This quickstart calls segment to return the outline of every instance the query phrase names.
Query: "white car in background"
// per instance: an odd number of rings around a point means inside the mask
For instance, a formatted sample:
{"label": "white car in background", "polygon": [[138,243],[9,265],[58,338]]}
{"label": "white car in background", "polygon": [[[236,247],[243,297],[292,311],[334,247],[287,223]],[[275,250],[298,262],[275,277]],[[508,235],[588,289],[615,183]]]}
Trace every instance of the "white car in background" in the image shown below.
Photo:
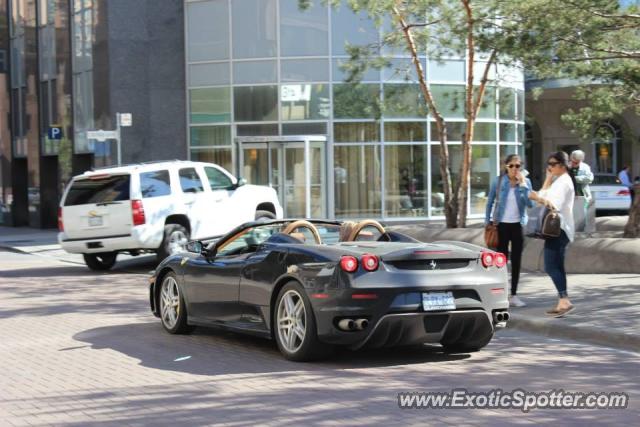
{"label": "white car in background", "polygon": [[182,251],[190,239],[202,239],[225,234],[240,224],[262,218],[269,219],[282,219],[283,211],[274,188],[263,186],[247,185],[218,165],[192,161],[172,161],[166,162],[144,163],[96,170],[74,177],[66,188],[58,210],[59,243],[66,252],[83,254],[87,267],[96,270],[107,270],[114,266],[118,252],[126,252],[135,255],[145,252],[156,252],[160,260],[171,254]]}
{"label": "white car in background", "polygon": [[595,201],[596,211],[623,211],[627,212],[630,208],[631,200],[630,192],[629,188],[620,183],[616,176],[612,175],[596,175],[593,182],[590,186],[591,191]]}

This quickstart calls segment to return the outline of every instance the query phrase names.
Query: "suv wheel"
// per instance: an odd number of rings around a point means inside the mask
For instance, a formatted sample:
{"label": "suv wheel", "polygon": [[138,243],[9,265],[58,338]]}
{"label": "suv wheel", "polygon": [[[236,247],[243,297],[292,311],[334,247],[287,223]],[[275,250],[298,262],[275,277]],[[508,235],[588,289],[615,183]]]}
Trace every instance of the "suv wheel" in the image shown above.
{"label": "suv wheel", "polygon": [[189,239],[189,233],[184,226],[177,224],[167,224],[164,228],[164,238],[157,252],[158,256],[158,261],[161,261],[167,257],[174,254],[185,250]]}
{"label": "suv wheel", "polygon": [[86,264],[91,270],[100,271],[105,271],[111,269],[114,265],[116,261],[117,252],[104,252],[106,253],[101,253],[83,254],[84,260]]}

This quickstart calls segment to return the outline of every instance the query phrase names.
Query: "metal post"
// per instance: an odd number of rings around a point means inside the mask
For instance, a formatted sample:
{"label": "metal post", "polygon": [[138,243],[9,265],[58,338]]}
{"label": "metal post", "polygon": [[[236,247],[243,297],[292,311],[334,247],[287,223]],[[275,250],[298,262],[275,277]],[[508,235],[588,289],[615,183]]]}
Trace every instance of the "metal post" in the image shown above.
{"label": "metal post", "polygon": [[120,117],[120,113],[116,113],[116,131],[117,135],[116,139],[117,151],[117,164],[119,167],[122,163],[121,142],[121,134]]}
{"label": "metal post", "polygon": [[304,150],[305,172],[305,198],[306,210],[305,214],[307,219],[311,218],[311,176],[310,157],[310,153],[309,138],[307,137],[304,141]]}

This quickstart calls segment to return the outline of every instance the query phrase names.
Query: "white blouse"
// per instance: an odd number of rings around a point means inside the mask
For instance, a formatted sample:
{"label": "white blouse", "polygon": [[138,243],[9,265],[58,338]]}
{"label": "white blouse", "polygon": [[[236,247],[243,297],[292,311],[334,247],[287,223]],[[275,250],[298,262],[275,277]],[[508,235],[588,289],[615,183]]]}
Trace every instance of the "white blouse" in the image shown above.
{"label": "white blouse", "polygon": [[540,196],[550,201],[560,214],[561,220],[561,227],[565,232],[570,241],[574,241],[575,229],[573,214],[573,208],[575,191],[573,183],[569,174],[565,173],[554,180],[548,189],[539,191]]}

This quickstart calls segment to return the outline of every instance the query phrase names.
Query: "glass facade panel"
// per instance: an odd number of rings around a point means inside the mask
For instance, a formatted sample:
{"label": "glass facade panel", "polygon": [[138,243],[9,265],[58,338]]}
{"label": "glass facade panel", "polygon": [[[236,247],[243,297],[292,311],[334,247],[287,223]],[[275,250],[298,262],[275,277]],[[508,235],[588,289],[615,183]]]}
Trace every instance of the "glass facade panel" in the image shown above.
{"label": "glass facade panel", "polygon": [[320,4],[320,2],[315,2],[307,9],[303,11],[299,11],[298,0],[280,0],[280,36],[281,44],[280,48],[282,56],[322,56],[328,54],[328,33],[329,31],[327,7]]}
{"label": "glass facade panel", "polygon": [[[382,68],[382,81],[386,83],[389,82],[412,82],[417,83],[417,79],[416,75],[415,66],[410,58],[396,58],[390,60],[390,63],[388,67]],[[423,69],[424,71],[424,64]]]}
{"label": "glass facade panel", "polygon": [[261,83],[275,83],[277,79],[277,71],[276,61],[242,61],[242,62],[233,62],[233,78],[234,84]]}
{"label": "glass facade panel", "polygon": [[333,85],[334,115],[335,119],[356,119],[377,118],[380,114],[379,86],[371,84],[353,85],[349,84]]}
{"label": "glass facade panel", "polygon": [[329,84],[319,84],[315,85],[307,84],[290,84],[281,86],[281,108],[282,120],[309,120],[328,119],[330,114]]}
{"label": "glass facade panel", "polygon": [[320,82],[329,81],[329,62],[325,59],[307,59],[297,60],[281,60],[281,82]]}
{"label": "glass facade panel", "polygon": [[250,124],[248,125],[237,125],[237,136],[271,136],[278,135],[278,124]]}
{"label": "glass facade panel", "polygon": [[517,105],[516,120],[523,121],[525,120],[525,114],[524,116],[525,106],[525,95],[524,91],[520,90],[517,90],[516,93],[517,101]]}
{"label": "glass facade panel", "polygon": [[401,118],[426,118],[427,113],[426,104],[422,95],[419,85],[415,84],[384,84],[384,111],[383,115],[386,117]]}
{"label": "glass facade panel", "polygon": [[384,146],[385,198],[385,217],[397,217],[426,216],[428,194],[427,190],[428,174],[428,164],[427,155],[428,145],[405,145],[401,146]]}
{"label": "glass facade panel", "polygon": [[223,63],[193,64],[189,65],[189,86],[199,86],[222,85],[230,83],[230,73],[228,61]]}
{"label": "glass facade panel", "polygon": [[386,142],[426,142],[426,132],[427,126],[426,122],[384,122],[384,133]]}
{"label": "glass facade panel", "polygon": [[276,16],[277,0],[233,0],[231,3],[232,11],[233,45],[233,58],[263,58],[276,56],[277,40]]}
{"label": "glass facade panel", "polygon": [[189,61],[203,61],[229,58],[229,33],[228,4],[227,0],[210,0],[204,2],[190,3],[186,4],[187,26],[187,48]]}
{"label": "glass facade panel", "polygon": [[199,147],[218,146],[223,145],[227,146],[231,145],[231,130],[230,126],[192,126],[190,129],[191,145],[195,147]]}
{"label": "glass facade panel", "polygon": [[[349,76],[349,69],[344,67],[348,67],[348,60],[345,58],[341,58],[339,59],[335,59],[332,61],[333,73],[333,78],[332,76],[334,82],[346,82]],[[364,82],[378,81],[380,78],[380,74],[379,70],[369,67],[364,72],[361,77],[361,81]]]}
{"label": "glass facade panel", "polygon": [[374,122],[359,122],[357,123],[334,123],[334,142],[380,142],[379,124]]}
{"label": "glass facade panel", "polygon": [[511,123],[502,123],[499,125],[500,133],[500,141],[505,142],[516,142],[516,125]]}
{"label": "glass facade panel", "polygon": [[[439,167],[441,149],[439,145],[432,145],[430,168],[431,178],[431,216],[444,216],[444,196],[443,183]],[[452,189],[458,181],[460,164],[462,160],[461,145],[448,145],[449,158],[450,158],[451,171]]]}
{"label": "glass facade panel", "polygon": [[507,89],[500,89],[499,96],[499,112],[501,120],[516,120],[516,97],[515,90],[506,88]]}
{"label": "glass facade panel", "polygon": [[448,60],[440,62],[433,60],[429,61],[428,77],[430,81],[456,81],[463,82],[465,79],[465,62],[462,60]]}
{"label": "glass facade panel", "polygon": [[190,159],[193,161],[198,161],[212,163],[219,165],[229,171],[233,171],[232,152],[232,148],[219,148],[217,149],[191,149],[190,154]]}
{"label": "glass facade panel", "polygon": [[290,124],[282,124],[282,135],[325,135],[327,132],[327,123],[292,123]]}
{"label": "glass facade panel", "polygon": [[503,165],[507,155],[514,154],[518,154],[518,146],[514,145],[500,145],[499,148],[499,159],[501,167]]}
{"label": "glass facade panel", "polygon": [[495,119],[496,115],[496,99],[495,97],[496,89],[492,87],[486,87],[482,102],[476,118],[491,119]]}
{"label": "glass facade panel", "polygon": [[[466,127],[466,122],[446,122],[447,134],[447,142],[459,142],[462,140],[462,136],[465,131]],[[435,122],[431,122],[431,128],[430,137],[431,141],[439,142],[439,137],[437,129]]]}
{"label": "glass facade panel", "polygon": [[434,99],[434,103],[444,117],[457,118],[464,118],[464,109],[465,91],[464,86],[452,85],[431,85],[431,88]]}
{"label": "glass facade panel", "polygon": [[343,3],[340,6],[332,10],[332,43],[333,55],[343,55],[347,54],[345,47],[346,43],[357,46],[378,44],[378,31],[375,26],[373,21],[363,12],[355,14],[347,7]]}
{"label": "glass facade panel", "polygon": [[335,146],[333,166],[334,178],[335,214],[337,218],[373,218],[381,216],[381,181],[380,146]]}
{"label": "glass facade panel", "polygon": [[190,118],[191,123],[204,123],[227,122],[231,121],[230,93],[229,88],[225,87],[221,88],[190,89]]}
{"label": "glass facade panel", "polygon": [[474,126],[474,136],[473,141],[496,141],[496,124],[492,122],[493,123],[480,122],[476,122]]}
{"label": "glass facade panel", "polygon": [[234,117],[236,121],[272,121],[278,119],[278,97],[277,86],[252,86],[248,87],[234,87]]}
{"label": "glass facade panel", "polygon": [[487,202],[490,184],[492,179],[497,176],[496,163],[496,145],[474,145],[472,148],[472,159],[471,168],[472,172],[470,186],[470,207],[469,214],[484,214]]}

